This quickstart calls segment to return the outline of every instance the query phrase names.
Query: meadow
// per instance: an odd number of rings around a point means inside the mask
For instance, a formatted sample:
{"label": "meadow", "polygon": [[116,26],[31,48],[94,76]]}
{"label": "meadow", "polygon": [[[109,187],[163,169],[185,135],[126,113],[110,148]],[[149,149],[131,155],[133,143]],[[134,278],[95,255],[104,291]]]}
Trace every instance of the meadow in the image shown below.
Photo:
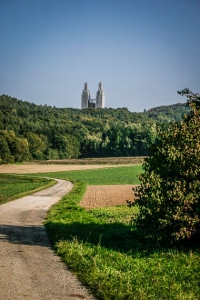
{"label": "meadow", "polygon": [[50,209],[46,218],[45,223],[46,229],[52,246],[55,250],[63,259],[71,270],[92,292],[97,299],[108,300],[141,300],[145,299],[160,300],[167,299],[190,300],[195,300],[199,299],[200,291],[200,256],[199,249],[173,248],[162,248],[157,244],[150,244],[146,242],[145,237],[140,240],[134,227],[134,221],[139,209],[135,206],[130,207],[123,205],[112,207],[98,208],[87,210],[79,205],[88,185],[137,184],[139,183],[137,176],[142,170],[141,165],[132,166],[80,171],[46,173],[41,173],[37,175],[70,180],[74,183],[74,187],[72,191]]}
{"label": "meadow", "polygon": [[137,175],[142,172],[142,168],[141,164],[136,164],[133,166],[127,166],[111,168],[111,167],[100,169],[83,170],[79,171],[78,170],[74,171],[61,172],[41,173],[36,174],[44,177],[48,177],[51,176],[52,178],[56,178],[68,180],[73,182],[75,181],[79,181],[84,182],[88,185],[114,185],[119,184],[117,185],[126,184],[138,184],[140,183],[138,178]]}

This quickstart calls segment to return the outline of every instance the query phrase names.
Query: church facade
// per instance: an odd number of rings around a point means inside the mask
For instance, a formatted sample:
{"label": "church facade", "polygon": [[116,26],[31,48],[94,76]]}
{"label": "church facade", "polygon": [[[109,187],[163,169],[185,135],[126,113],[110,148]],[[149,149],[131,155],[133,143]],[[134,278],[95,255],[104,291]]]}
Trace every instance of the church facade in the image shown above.
{"label": "church facade", "polygon": [[96,99],[91,99],[90,94],[88,87],[88,83],[87,82],[84,84],[84,88],[82,92],[81,99],[81,109],[92,108],[105,108],[105,96],[102,83],[100,81],[99,86],[96,96]]}

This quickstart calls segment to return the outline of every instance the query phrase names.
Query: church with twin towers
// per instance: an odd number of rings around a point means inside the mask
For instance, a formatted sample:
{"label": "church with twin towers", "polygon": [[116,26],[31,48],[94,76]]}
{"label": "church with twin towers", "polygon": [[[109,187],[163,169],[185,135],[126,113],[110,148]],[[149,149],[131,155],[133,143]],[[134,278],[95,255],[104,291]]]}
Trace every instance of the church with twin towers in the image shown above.
{"label": "church with twin towers", "polygon": [[88,87],[88,83],[87,82],[84,84],[84,88],[82,92],[81,99],[81,109],[92,108],[105,108],[105,96],[103,88],[103,85],[100,81],[98,88],[97,94],[96,95],[96,99],[91,99],[90,94]]}

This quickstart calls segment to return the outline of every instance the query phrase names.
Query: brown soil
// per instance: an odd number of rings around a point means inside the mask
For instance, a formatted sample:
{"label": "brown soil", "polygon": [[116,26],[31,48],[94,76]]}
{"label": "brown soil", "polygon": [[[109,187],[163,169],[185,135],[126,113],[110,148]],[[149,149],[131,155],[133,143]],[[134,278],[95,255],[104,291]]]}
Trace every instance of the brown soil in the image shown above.
{"label": "brown soil", "polygon": [[133,185],[106,185],[102,186],[88,186],[80,205],[88,209],[99,207],[111,206],[127,204],[126,200],[133,201],[134,201],[134,191],[131,189],[136,186]]}

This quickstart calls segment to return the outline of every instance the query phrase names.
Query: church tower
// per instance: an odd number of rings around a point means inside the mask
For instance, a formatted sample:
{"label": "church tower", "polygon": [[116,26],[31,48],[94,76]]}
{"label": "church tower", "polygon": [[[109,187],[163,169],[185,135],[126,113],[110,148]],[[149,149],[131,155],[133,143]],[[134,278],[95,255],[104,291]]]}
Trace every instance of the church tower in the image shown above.
{"label": "church tower", "polygon": [[99,88],[97,92],[96,99],[96,103],[95,108],[105,108],[105,95],[103,89],[103,85],[100,81],[99,86]]}
{"label": "church tower", "polygon": [[84,88],[82,92],[81,99],[81,109],[92,108],[105,108],[105,95],[103,90],[103,86],[101,82],[99,84],[99,88],[96,95],[96,99],[91,99],[90,94],[88,87],[88,83],[87,82],[84,84]]}
{"label": "church tower", "polygon": [[90,93],[88,89],[88,84],[87,81],[84,85],[84,89],[82,93],[81,100],[81,108],[83,109],[88,108],[88,106],[90,98]]}

